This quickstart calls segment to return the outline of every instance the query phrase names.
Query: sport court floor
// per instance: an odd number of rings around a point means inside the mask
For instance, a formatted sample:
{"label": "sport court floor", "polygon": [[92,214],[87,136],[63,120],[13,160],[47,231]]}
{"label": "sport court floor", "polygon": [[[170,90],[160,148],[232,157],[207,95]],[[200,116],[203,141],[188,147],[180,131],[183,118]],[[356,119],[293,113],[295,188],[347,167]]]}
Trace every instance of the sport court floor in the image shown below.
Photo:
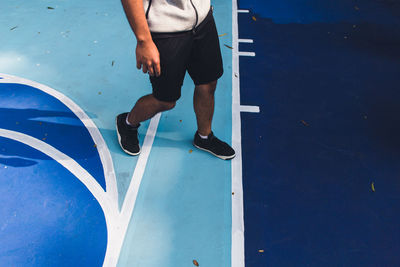
{"label": "sport court floor", "polygon": [[143,124],[140,130],[143,151],[139,157],[128,157],[120,151],[115,134],[114,116],[129,109],[136,99],[151,91],[147,77],[136,70],[134,54],[135,41],[119,2],[101,1],[40,1],[4,0],[0,13],[0,179],[0,266],[194,266],[194,259],[201,266],[221,267],[226,266],[400,266],[400,196],[400,91],[400,3],[394,0],[326,1],[285,0],[281,1],[213,1],[226,71],[218,86],[217,103],[213,125],[216,135],[231,142],[239,154],[232,162],[226,162],[194,149],[191,144],[195,126],[192,104],[192,82],[188,79],[184,83],[182,98],[175,109],[164,113]]}

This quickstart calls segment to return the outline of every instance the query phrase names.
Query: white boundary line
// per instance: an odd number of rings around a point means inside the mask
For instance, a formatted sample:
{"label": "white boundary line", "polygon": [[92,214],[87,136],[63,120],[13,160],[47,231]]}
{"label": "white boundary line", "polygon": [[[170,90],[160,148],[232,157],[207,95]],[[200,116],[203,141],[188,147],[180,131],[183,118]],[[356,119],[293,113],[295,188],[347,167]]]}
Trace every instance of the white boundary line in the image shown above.
{"label": "white boundary line", "polygon": [[238,42],[241,43],[253,43],[254,42],[253,39],[238,39]]}
{"label": "white boundary line", "polygon": [[231,267],[245,267],[244,254],[244,224],[243,201],[242,169],[241,131],[240,104],[240,88],[239,65],[238,36],[238,12],[243,13],[247,13],[250,11],[237,10],[237,0],[232,0],[232,42],[233,46],[232,57],[232,135],[232,144],[236,152],[236,156],[232,161],[232,236],[231,259]]}
{"label": "white boundary line", "polygon": [[255,52],[245,52],[239,51],[238,54],[240,56],[246,56],[255,57],[256,56]]}
{"label": "white boundary line", "polygon": [[239,13],[248,13],[251,11],[244,9],[239,9],[241,10],[236,9],[236,12]]}
{"label": "white boundary line", "polygon": [[258,106],[242,105],[240,107],[240,112],[258,113],[260,112],[260,107]]}

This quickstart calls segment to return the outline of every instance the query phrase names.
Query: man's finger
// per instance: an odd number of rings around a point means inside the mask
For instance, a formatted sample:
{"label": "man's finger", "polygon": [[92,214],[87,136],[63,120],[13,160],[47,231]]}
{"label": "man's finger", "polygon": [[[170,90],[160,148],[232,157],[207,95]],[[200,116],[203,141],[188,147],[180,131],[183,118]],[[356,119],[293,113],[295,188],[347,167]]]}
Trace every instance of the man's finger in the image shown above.
{"label": "man's finger", "polygon": [[160,63],[156,63],[158,64],[155,64],[154,68],[155,72],[155,74],[157,77],[161,75],[161,70]]}
{"label": "man's finger", "polygon": [[141,63],[141,62],[137,60],[137,69],[140,69],[142,64]]}
{"label": "man's finger", "polygon": [[144,64],[143,63],[142,68],[143,73],[147,73],[148,70],[146,65]]}
{"label": "man's finger", "polygon": [[148,72],[150,76],[154,76],[155,73],[152,65],[148,65]]}

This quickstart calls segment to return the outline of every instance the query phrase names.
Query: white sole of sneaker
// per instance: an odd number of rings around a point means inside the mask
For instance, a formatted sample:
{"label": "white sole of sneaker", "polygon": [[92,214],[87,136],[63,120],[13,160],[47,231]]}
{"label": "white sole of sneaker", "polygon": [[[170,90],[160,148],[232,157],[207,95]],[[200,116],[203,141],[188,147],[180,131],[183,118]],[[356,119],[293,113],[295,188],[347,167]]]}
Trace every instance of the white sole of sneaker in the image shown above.
{"label": "white sole of sneaker", "polygon": [[121,137],[119,133],[117,123],[117,118],[116,121],[116,130],[118,138],[118,141],[121,148],[124,152],[130,155],[135,156],[139,155],[141,151],[140,146],[139,147],[139,152],[135,153],[133,153],[124,149],[121,143]]}
{"label": "white sole of sneaker", "polygon": [[194,146],[199,149],[207,152],[215,156],[216,157],[217,157],[224,160],[229,160],[235,157],[237,155],[235,154],[231,156],[224,156],[218,155],[209,150],[202,148],[193,143]]}

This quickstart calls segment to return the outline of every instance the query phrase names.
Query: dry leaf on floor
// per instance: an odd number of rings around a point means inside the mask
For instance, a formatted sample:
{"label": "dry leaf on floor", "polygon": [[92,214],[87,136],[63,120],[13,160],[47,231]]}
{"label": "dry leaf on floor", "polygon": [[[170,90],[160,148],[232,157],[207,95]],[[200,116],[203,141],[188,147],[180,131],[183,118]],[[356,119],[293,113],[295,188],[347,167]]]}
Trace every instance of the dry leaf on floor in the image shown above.
{"label": "dry leaf on floor", "polygon": [[190,148],[189,153],[192,153],[194,151],[191,149]]}
{"label": "dry leaf on floor", "polygon": [[308,127],[310,125],[308,123],[303,120],[299,121],[304,125]]}
{"label": "dry leaf on floor", "polygon": [[222,37],[227,35],[227,33],[226,33],[219,35],[219,37]]}
{"label": "dry leaf on floor", "polygon": [[196,266],[199,266],[199,263],[195,260],[193,260],[193,264]]}
{"label": "dry leaf on floor", "polygon": [[374,182],[372,182],[371,187],[372,191],[375,192],[375,189]]}
{"label": "dry leaf on floor", "polygon": [[234,48],[228,45],[225,44],[223,45],[230,49],[232,49]]}
{"label": "dry leaf on floor", "polygon": [[253,21],[257,21],[257,18],[254,16],[252,16]]}

